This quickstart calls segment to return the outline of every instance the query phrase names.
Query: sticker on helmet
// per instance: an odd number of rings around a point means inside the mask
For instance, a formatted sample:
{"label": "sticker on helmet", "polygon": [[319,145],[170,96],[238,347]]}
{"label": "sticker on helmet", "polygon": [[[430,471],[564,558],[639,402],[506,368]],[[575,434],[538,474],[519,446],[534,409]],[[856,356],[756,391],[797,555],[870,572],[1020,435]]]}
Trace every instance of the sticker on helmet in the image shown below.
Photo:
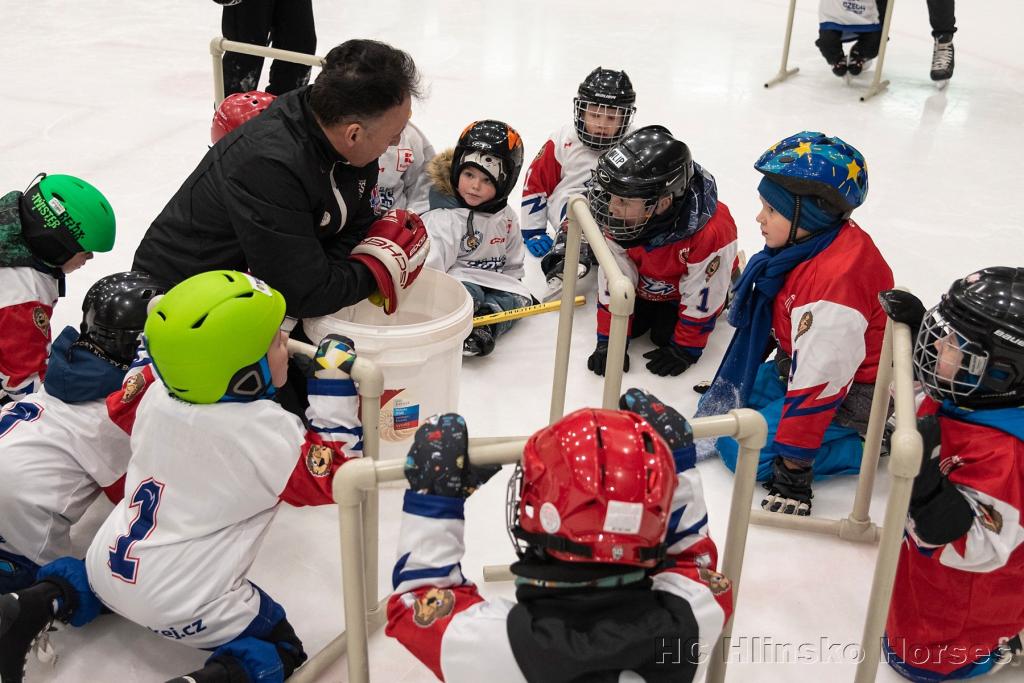
{"label": "sticker on helmet", "polygon": [[609,162],[617,168],[621,168],[626,162],[628,160],[625,154],[620,149],[612,149],[607,154],[607,158]]}
{"label": "sticker on helmet", "polygon": [[250,283],[253,289],[267,296],[272,296],[271,290],[265,282],[248,274],[243,274]]}
{"label": "sticker on helmet", "polygon": [[550,502],[545,502],[540,509],[540,519],[542,528],[549,534],[555,534],[560,528],[561,522],[559,513],[556,507]]}
{"label": "sticker on helmet", "polygon": [[603,526],[603,531],[613,533],[637,534],[639,531],[643,514],[643,504],[638,502],[633,503],[613,500],[608,503],[605,520]]}
{"label": "sticker on helmet", "polygon": [[53,211],[57,216],[63,215],[65,209],[60,201],[55,197],[51,197],[48,202],[47,202]]}

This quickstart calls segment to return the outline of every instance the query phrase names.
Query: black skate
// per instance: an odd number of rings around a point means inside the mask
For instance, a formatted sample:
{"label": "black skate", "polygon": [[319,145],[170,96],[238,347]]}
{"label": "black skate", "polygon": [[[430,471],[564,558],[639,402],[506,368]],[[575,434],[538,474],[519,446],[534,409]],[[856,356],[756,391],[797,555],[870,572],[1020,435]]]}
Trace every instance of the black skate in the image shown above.
{"label": "black skate", "polygon": [[[181,676],[172,679],[166,683],[229,683],[237,678],[232,678],[232,674],[225,662],[216,659],[207,663],[203,668]],[[241,673],[246,676],[245,671],[240,665],[235,668],[241,669]],[[236,675],[240,672],[235,671]]]}
{"label": "black skate", "polygon": [[[541,259],[541,267],[548,287],[543,299],[544,303],[558,299],[561,295],[563,287],[563,278],[565,262],[566,241],[567,237],[565,231],[560,231],[550,252]],[[584,239],[580,245],[580,254],[577,269],[577,279],[581,279],[586,276],[597,262],[588,243]]]}
{"label": "black skate", "polygon": [[761,505],[763,509],[769,512],[802,516],[809,516],[811,510],[813,470],[809,467],[798,470],[791,470],[783,462],[782,457],[776,457],[772,465],[772,476],[764,485],[768,492]]}
{"label": "black skate", "polygon": [[464,340],[463,349],[463,355],[476,356],[485,356],[491,353],[495,346],[495,339],[490,326],[484,326],[473,329],[468,337]]}
{"label": "black skate", "polygon": [[[0,682],[5,683],[19,683],[23,681],[29,653],[35,648],[42,646],[42,650],[46,651],[48,632],[54,619],[67,620],[73,611],[75,595],[71,587],[61,582],[47,579],[21,591],[0,596]],[[58,610],[58,598],[63,598],[63,606]]]}
{"label": "black skate", "polygon": [[846,77],[848,70],[847,58],[845,57],[842,59],[830,64],[831,70],[834,75],[841,78]]}
{"label": "black skate", "polygon": [[854,52],[851,52],[847,65],[849,76],[859,76],[863,71],[868,60],[866,60]]}
{"label": "black skate", "polygon": [[951,78],[954,70],[954,57],[953,34],[942,34],[934,38],[933,55],[930,74],[931,80],[938,82],[940,87],[944,87]]}

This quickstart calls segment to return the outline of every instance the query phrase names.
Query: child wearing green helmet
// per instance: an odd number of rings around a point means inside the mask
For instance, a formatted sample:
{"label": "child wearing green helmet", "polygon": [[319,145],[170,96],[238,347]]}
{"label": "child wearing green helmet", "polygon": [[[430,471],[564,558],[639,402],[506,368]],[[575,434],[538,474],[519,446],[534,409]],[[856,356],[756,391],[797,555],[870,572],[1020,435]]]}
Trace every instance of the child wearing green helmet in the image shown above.
{"label": "child wearing green helmet", "polygon": [[245,577],[281,501],[298,506],[332,503],[333,474],[348,460],[361,455],[362,430],[358,418],[358,394],[349,373],[355,358],[351,341],[331,334],[319,344],[309,385],[308,427],[270,398],[287,377],[287,334],[280,329],[285,318],[284,296],[255,278],[235,271],[210,271],[184,280],[150,307],[143,338],[152,362],[106,401],[111,418],[131,434],[132,456],[125,479],[125,496],[101,526],[83,560],[64,557],[39,569],[37,583],[13,596],[0,596],[0,679],[20,671],[32,640],[55,618],[81,627],[105,607],[169,639],[213,652],[204,669],[191,675],[201,681],[276,680],[286,678],[307,658],[282,606]]}
{"label": "child wearing green helmet", "polygon": [[79,268],[97,252],[111,251],[115,236],[115,217],[109,202],[94,186],[74,176],[41,174],[25,192],[12,191],[0,198],[0,330],[0,405],[20,399],[38,389],[44,377],[51,338],[49,321],[56,301],[63,293],[65,275]]}
{"label": "child wearing green helmet", "polygon": [[[757,409],[766,419],[769,430],[767,445],[762,449],[758,478],[766,481],[768,493],[761,505],[766,511],[787,514],[810,515],[813,477],[858,473],[886,319],[876,295],[894,286],[891,269],[869,235],[848,217],[867,196],[868,174],[863,154],[840,138],[806,130],[779,141],[762,154],[754,166],[764,176],[758,188],[762,209],[756,218],[766,247],[749,261],[735,289],[728,321],[737,329],[714,380],[698,406],[698,415],[717,414],[739,406]],[[739,445],[725,436],[717,441],[717,449],[728,467],[734,469]]]}

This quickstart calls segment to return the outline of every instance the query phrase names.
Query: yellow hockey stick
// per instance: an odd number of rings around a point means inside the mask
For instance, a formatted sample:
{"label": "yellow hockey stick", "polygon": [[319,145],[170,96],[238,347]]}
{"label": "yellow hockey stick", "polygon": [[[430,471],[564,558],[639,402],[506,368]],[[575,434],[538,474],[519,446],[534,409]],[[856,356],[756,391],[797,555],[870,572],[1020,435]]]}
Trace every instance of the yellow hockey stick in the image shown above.
{"label": "yellow hockey stick", "polygon": [[[558,310],[561,305],[561,301],[559,300],[509,310],[497,313],[480,316],[473,318],[473,326],[478,327],[545,313]],[[584,295],[575,296],[574,306],[581,306],[586,303],[586,299]]]}

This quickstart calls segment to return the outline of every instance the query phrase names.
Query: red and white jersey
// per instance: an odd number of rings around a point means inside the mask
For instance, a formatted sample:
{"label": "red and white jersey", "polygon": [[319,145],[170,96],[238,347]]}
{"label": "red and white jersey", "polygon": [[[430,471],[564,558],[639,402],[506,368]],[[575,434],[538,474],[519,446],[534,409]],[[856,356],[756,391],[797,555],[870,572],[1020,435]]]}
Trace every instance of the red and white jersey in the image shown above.
{"label": "red and white jersey", "polygon": [[50,319],[58,298],[59,284],[57,278],[29,267],[2,267],[0,271],[0,366],[0,398],[7,394],[12,400],[18,400],[39,389],[44,378],[51,340]]}
{"label": "red and white jersey", "polygon": [[527,237],[543,233],[549,224],[557,231],[565,220],[568,197],[572,194],[586,194],[591,181],[592,171],[596,169],[600,153],[583,144],[578,137],[574,123],[570,122],[554,132],[541,148],[531,163],[525,177],[521,203],[522,230]]}
{"label": "red and white jersey", "polygon": [[[679,303],[679,319],[673,335],[674,344],[700,352],[705,346],[725,303],[731,284],[732,271],[737,259],[737,229],[727,206],[719,201],[715,212],[702,229],[689,237],[652,248],[643,245],[625,249],[611,240],[605,240],[621,270],[636,285],[636,297],[650,301],[674,301]],[[610,326],[609,296],[606,274],[598,268],[598,285],[597,331],[599,336],[607,337]]]}
{"label": "red and white jersey", "polygon": [[894,287],[892,271],[868,234],[850,219],[839,231],[832,243],[817,255],[793,268],[773,302],[772,332],[779,346],[792,360],[784,407],[775,438],[776,448],[784,455],[789,452],[803,459],[819,447],[825,431],[853,382],[874,383],[887,319],[878,301],[878,293]]}
{"label": "red and white jersey", "polygon": [[436,153],[430,142],[419,128],[410,121],[402,132],[398,145],[389,147],[378,161],[378,176],[377,183],[381,213],[393,209],[405,209],[420,213],[426,212],[429,207],[428,198],[431,182],[426,171],[426,166]]}
{"label": "red and white jersey", "polygon": [[525,273],[524,260],[526,251],[515,211],[506,206],[497,212],[490,214],[473,211],[470,223],[470,210],[465,208],[439,208],[428,211],[422,217],[430,238],[430,249],[425,265],[449,274],[459,280],[494,289],[515,293],[530,298],[531,294],[521,280]]}
{"label": "red and white jersey", "polygon": [[194,405],[172,398],[148,365],[134,385],[108,397],[108,408],[117,423],[131,429],[132,458],[127,471],[124,500],[110,513],[87,551],[86,565],[91,587],[108,608],[164,636],[194,647],[215,647],[243,633],[258,612],[260,595],[245,577],[280,501],[296,505],[331,504],[333,475],[346,460],[361,455],[361,429],[357,420],[357,392],[351,380],[309,380],[311,431],[305,429],[300,419],[271,400]]}
{"label": "red and white jersey", "polygon": [[[915,536],[913,521],[908,519],[907,531],[899,559],[886,631],[890,649],[897,657],[913,667],[944,675],[975,662],[996,648],[1000,641],[1024,631],[1024,520],[1024,442],[1008,432],[940,414],[941,442],[940,467],[974,510],[974,523],[965,535],[943,546],[928,545]],[[937,403],[927,398],[919,413],[932,414],[937,410]]]}
{"label": "red and white jersey", "polygon": [[[397,639],[441,680],[456,683],[498,680],[507,683],[527,681],[516,658],[541,656],[545,653],[515,652],[509,633],[509,618],[517,604],[506,600],[484,601],[476,587],[462,575],[460,563],[464,553],[464,500],[408,492],[405,497],[398,547],[398,560],[394,570],[395,590],[388,604],[387,634]],[[696,640],[705,655],[710,652],[733,608],[730,581],[714,570],[717,563],[717,549],[707,534],[707,517],[698,471],[690,465],[678,475],[680,483],[674,496],[667,541],[676,566],[653,575],[652,591],[664,591],[685,601],[696,623],[697,633],[673,634],[667,640],[690,643]],[[709,657],[705,656],[691,680],[701,680]],[[635,675],[622,671],[619,681],[637,680]]]}
{"label": "red and white jersey", "polygon": [[41,565],[72,553],[70,530],[103,489],[115,504],[122,498],[122,479],[131,455],[128,436],[108,419],[104,399],[69,404],[41,389],[18,402],[7,405],[0,413],[0,549],[23,556]]}

